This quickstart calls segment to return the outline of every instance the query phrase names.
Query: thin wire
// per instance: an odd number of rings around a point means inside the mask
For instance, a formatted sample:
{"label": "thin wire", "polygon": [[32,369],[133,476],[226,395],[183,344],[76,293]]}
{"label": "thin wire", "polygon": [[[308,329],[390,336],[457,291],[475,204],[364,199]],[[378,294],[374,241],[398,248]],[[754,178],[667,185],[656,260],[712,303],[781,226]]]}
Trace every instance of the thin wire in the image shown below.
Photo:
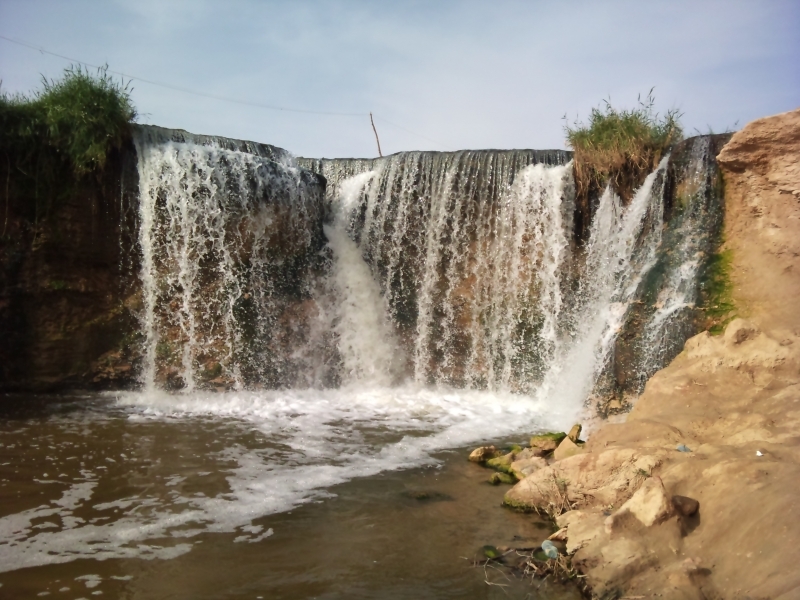
{"label": "thin wire", "polygon": [[[352,113],[298,109],[265,104],[210,94],[147,79],[107,68],[107,65],[103,66],[97,65],[54,52],[38,46],[0,34],[0,39],[46,54],[96,69],[104,69],[108,72],[133,80],[168,89],[192,95],[248,106],[286,112],[332,116],[367,117],[370,113]],[[434,143],[445,148],[446,144],[405,128],[382,117],[378,117],[378,120],[410,134]]]}
{"label": "thin wire", "polygon": [[217,100],[273,110],[298,113],[338,116],[366,117],[369,113],[351,113],[297,109],[259,103],[210,94],[159,82],[132,75],[83,61],[57,53],[49,51],[41,47],[0,35],[0,39],[32,49],[50,55],[96,69],[105,69],[109,72],[133,80],[185,93]]}

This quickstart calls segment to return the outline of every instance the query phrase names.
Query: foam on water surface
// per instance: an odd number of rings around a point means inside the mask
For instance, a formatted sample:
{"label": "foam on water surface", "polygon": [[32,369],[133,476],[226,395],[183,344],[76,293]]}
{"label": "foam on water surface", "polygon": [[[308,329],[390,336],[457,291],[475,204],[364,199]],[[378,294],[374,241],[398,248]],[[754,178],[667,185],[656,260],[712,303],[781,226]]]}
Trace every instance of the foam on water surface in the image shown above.
{"label": "foam on water surface", "polygon": [[[187,552],[205,534],[231,534],[231,543],[261,543],[274,533],[258,519],[335,495],[335,485],[392,470],[435,464],[437,452],[491,440],[514,440],[554,422],[554,415],[540,401],[521,395],[442,389],[372,387],[362,386],[336,390],[292,390],[288,391],[170,394],[159,392],[127,393],[95,403],[93,410],[52,417],[34,425],[46,438],[61,439],[38,464],[64,471],[76,447],[69,439],[80,440],[78,464],[66,476],[53,481],[50,500],[0,517],[0,572],[91,557],[97,560],[116,558],[169,559]],[[31,434],[24,430],[9,438],[25,439]],[[132,485],[140,476],[148,479],[143,486]]]}

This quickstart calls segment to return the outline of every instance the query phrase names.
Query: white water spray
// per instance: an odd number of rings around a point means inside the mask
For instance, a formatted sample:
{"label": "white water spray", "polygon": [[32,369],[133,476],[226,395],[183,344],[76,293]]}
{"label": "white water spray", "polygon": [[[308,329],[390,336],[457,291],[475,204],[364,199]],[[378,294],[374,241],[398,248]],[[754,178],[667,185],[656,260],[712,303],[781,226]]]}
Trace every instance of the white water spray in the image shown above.
{"label": "white water spray", "polygon": [[364,188],[376,174],[370,171],[353,177],[341,184],[338,201],[334,205],[333,224],[323,227],[333,254],[333,262],[330,275],[334,296],[332,329],[336,336],[337,344],[342,363],[342,380],[344,384],[365,383],[376,385],[390,385],[395,378],[401,365],[401,351],[387,317],[387,309],[379,287],[355,243],[348,237],[347,226]]}

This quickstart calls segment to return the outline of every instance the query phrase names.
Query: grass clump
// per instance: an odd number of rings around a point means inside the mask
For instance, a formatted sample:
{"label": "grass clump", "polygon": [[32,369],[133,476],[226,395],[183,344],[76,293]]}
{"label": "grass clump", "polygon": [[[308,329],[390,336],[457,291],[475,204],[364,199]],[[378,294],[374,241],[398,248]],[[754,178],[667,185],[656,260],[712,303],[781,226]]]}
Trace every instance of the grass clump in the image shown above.
{"label": "grass clump", "polygon": [[88,175],[101,172],[113,150],[121,147],[130,136],[131,126],[137,115],[131,99],[129,85],[110,77],[105,67],[93,73],[79,66],[69,66],[59,80],[42,79],[42,89],[28,95],[0,92],[0,168],[4,173],[2,190],[6,206],[13,200],[16,205],[23,205],[22,215],[37,222],[61,196],[69,194],[77,182]]}
{"label": "grass clump", "polygon": [[701,283],[701,303],[705,316],[705,326],[712,335],[718,335],[724,332],[725,327],[736,315],[736,308],[733,298],[733,286],[731,278],[731,267],[733,258],[731,250],[725,250],[716,253],[711,256],[705,269]]}
{"label": "grass clump", "polygon": [[110,150],[121,146],[130,134],[130,126],[137,114],[131,100],[129,85],[114,80],[103,67],[94,74],[79,66],[69,66],[59,80],[42,79],[42,91],[33,92],[32,96],[0,94],[0,143],[5,151],[16,150],[20,158],[29,158],[41,145],[53,150],[68,162],[77,175],[82,175],[104,166]]}
{"label": "grass clump", "polygon": [[587,122],[566,122],[565,129],[568,144],[574,151],[574,167],[576,191],[579,197],[585,200],[603,190],[607,185],[611,185],[626,203],[632,198],[634,191],[655,167],[671,146],[683,139],[683,131],[679,121],[681,113],[674,109],[668,111],[662,116],[654,111],[655,101],[652,88],[645,100],[638,98],[638,107],[631,109],[615,109],[607,100],[602,107],[593,108]]}

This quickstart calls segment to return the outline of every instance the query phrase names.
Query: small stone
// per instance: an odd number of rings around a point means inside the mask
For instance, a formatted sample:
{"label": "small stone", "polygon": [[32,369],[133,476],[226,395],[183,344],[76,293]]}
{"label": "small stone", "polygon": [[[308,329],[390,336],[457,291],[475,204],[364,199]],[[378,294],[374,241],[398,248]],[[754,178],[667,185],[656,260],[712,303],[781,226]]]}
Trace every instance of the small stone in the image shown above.
{"label": "small stone", "polygon": [[577,454],[582,453],[585,449],[575,444],[569,437],[563,439],[554,452],[553,457],[557,460],[561,460]]}
{"label": "small stone", "polygon": [[530,441],[531,448],[538,448],[548,452],[555,450],[563,439],[566,438],[566,433],[562,432],[551,432],[533,436]]}
{"label": "small stone", "polygon": [[622,409],[623,406],[621,402],[617,399],[613,399],[608,402],[607,407],[606,405],[607,410],[618,410]]}
{"label": "small stone", "polygon": [[567,540],[567,527],[563,527],[548,537],[548,540],[555,541],[562,541],[562,542]]}
{"label": "small stone", "polygon": [[568,439],[577,444],[582,430],[582,424],[574,424],[567,435]]}
{"label": "small stone", "polygon": [[678,513],[686,517],[690,517],[695,514],[696,514],[699,509],[699,502],[692,498],[675,494],[672,498],[672,504]]}
{"label": "small stone", "polygon": [[472,451],[469,456],[469,461],[479,463],[483,463],[492,458],[499,456],[499,452],[495,446],[483,446]]}

